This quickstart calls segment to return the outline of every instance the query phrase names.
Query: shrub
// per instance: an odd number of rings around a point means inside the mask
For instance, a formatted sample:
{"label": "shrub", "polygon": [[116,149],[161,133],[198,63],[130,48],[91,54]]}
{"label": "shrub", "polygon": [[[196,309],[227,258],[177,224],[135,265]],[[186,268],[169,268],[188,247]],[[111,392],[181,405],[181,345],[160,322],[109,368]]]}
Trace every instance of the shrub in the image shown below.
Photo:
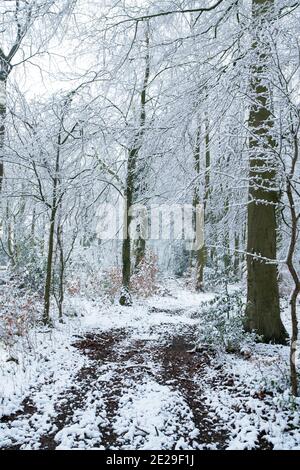
{"label": "shrub", "polygon": [[67,282],[67,284],[66,289],[69,295],[72,296],[79,295],[81,291],[81,284],[80,279],[74,279]]}
{"label": "shrub", "polygon": [[17,257],[16,255],[15,264],[12,269],[12,273],[16,278],[20,278],[28,290],[34,291],[42,294],[44,288],[45,270],[45,259],[42,254],[42,243],[39,239],[35,244],[31,239],[27,239],[18,244]]}
{"label": "shrub", "polygon": [[107,271],[105,275],[105,279],[103,282],[103,288],[106,294],[112,299],[114,299],[119,292],[121,291],[122,283],[122,272],[121,268],[114,267]]}
{"label": "shrub", "polygon": [[[158,291],[157,280],[158,269],[157,264],[157,258],[155,254],[149,251],[139,264],[135,272],[132,274],[130,288],[133,293],[140,297],[149,297]],[[122,286],[122,272],[121,268],[114,267],[106,272],[104,281],[102,283],[105,292],[112,300],[120,293]]]}
{"label": "shrub", "polygon": [[226,290],[207,303],[202,308],[200,315],[200,325],[199,329],[198,342],[197,346],[206,345],[214,349],[224,350],[228,352],[236,352],[245,350],[254,343],[257,338],[255,334],[251,333],[245,333],[244,328],[244,307],[241,299],[242,295],[241,291],[230,294]]}
{"label": "shrub", "polygon": [[41,302],[38,295],[26,292],[15,284],[14,282],[9,282],[2,290],[0,297],[0,339],[5,346],[10,347],[14,344],[18,337],[26,337],[31,329],[41,317]]}
{"label": "shrub", "polygon": [[136,271],[132,276],[131,281],[131,288],[133,292],[142,297],[148,297],[154,294],[157,290],[157,276],[158,272],[157,261],[157,257],[154,253],[149,251],[139,264]]}

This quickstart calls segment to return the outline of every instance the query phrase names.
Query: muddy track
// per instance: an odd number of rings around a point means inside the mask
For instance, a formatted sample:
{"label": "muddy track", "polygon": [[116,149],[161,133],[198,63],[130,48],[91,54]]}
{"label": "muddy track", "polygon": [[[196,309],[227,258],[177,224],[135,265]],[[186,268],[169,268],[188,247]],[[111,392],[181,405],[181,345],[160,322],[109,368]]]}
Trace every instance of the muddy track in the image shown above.
{"label": "muddy track", "polygon": [[170,345],[164,348],[158,348],[152,352],[156,360],[160,361],[163,367],[162,372],[158,380],[164,383],[170,383],[181,392],[193,413],[195,425],[199,429],[200,433],[199,440],[201,444],[208,447],[216,445],[217,449],[222,449],[226,447],[227,432],[221,431],[223,426],[217,418],[212,418],[211,414],[203,402],[201,395],[201,377],[205,377],[205,371],[207,367],[212,367],[212,357],[208,355],[206,351],[198,352],[192,352],[194,344],[194,336],[187,337],[180,335],[174,336]]}
{"label": "muddy track", "polygon": [[75,410],[83,408],[86,399],[86,395],[91,389],[95,389],[99,386],[97,382],[99,367],[103,365],[107,361],[111,362],[114,358],[118,343],[124,338],[125,331],[121,329],[117,330],[113,330],[108,333],[89,333],[81,340],[77,341],[72,345],[81,351],[89,360],[89,364],[81,369],[76,376],[74,381],[74,385],[63,394],[62,400],[58,402],[56,406],[57,415],[53,423],[56,427],[56,431],[50,435],[43,435],[40,439],[41,449],[50,450],[54,450],[58,444],[55,440],[55,435],[66,426],[70,423]]}
{"label": "muddy track", "polygon": [[[81,340],[76,341],[73,346],[81,350],[83,354],[87,355],[89,359],[88,365],[81,368],[74,378],[74,382],[72,386],[64,391],[59,397],[55,406],[56,416],[52,421],[55,431],[46,435],[42,435],[39,439],[41,450],[55,450],[57,443],[55,439],[56,434],[71,422],[75,410],[82,408],[84,406],[87,392],[97,386],[98,368],[105,363],[106,360],[112,358],[118,342],[122,340],[124,334],[124,330],[113,330],[108,333],[103,333],[99,334],[93,333],[89,333]],[[1,423],[9,424],[15,421],[19,418],[25,418],[29,420],[34,414],[39,412],[37,407],[35,406],[30,397],[26,397],[22,402],[20,410],[8,416],[3,416],[0,420]],[[17,450],[21,448],[22,444],[5,447],[6,450]]]}
{"label": "muddy track", "polygon": [[[209,356],[205,353],[192,353],[188,352],[193,343],[193,330],[189,337],[185,332],[179,335],[167,333],[169,340],[163,343],[144,340],[130,339],[130,334],[123,329],[116,329],[108,332],[90,333],[74,342],[73,346],[80,350],[87,359],[86,364],[76,375],[72,386],[60,395],[55,406],[56,415],[52,419],[53,431],[39,438],[40,449],[54,450],[58,444],[55,438],[56,434],[72,423],[72,419],[76,410],[83,409],[86,401],[87,393],[95,390],[100,392],[105,405],[106,418],[105,423],[101,425],[101,438],[95,447],[114,448],[123,447],[119,437],[115,432],[113,425],[118,410],[120,398],[129,380],[136,384],[142,381],[147,373],[158,382],[180,392],[193,413],[195,425],[200,430],[199,442],[208,448],[215,445],[219,448],[225,447],[226,435],[225,431],[216,431],[222,428],[222,424],[212,419],[201,399],[201,390],[197,379],[205,375],[205,369],[211,365]],[[40,412],[28,396],[23,403],[23,410],[12,415],[3,417],[1,422],[8,425],[19,418],[29,417]],[[110,379],[99,383],[98,379],[106,368],[112,372]],[[20,449],[23,444],[7,446],[7,449]],[[149,362],[155,365],[155,371],[148,366]],[[188,436],[183,436],[189,442]]]}
{"label": "muddy track", "polygon": [[[158,365],[158,371],[154,377],[160,384],[169,386],[180,391],[193,413],[195,425],[199,429],[201,444],[208,447],[216,445],[220,449],[225,448],[227,433],[217,429],[222,429],[224,423],[219,423],[217,418],[213,419],[201,399],[201,389],[199,385],[199,377],[204,376],[206,367],[212,366],[210,356],[204,351],[200,353],[189,353],[194,344],[194,336],[191,332],[190,336],[178,335],[171,337],[168,345],[153,344],[149,341],[135,340],[120,351],[112,351],[108,361],[117,364],[114,375],[109,384],[105,384],[103,395],[107,407],[108,425],[103,430],[104,437],[101,444],[107,448],[118,445],[118,436],[113,432],[111,424],[115,418],[124,383],[129,377],[134,378],[136,383],[143,379],[145,373],[154,374],[148,368],[147,363],[151,362]],[[97,359],[97,349],[102,344],[102,338],[97,338],[97,348],[92,349],[89,342],[76,343],[84,352],[86,345],[90,359]],[[129,361],[135,365],[131,368],[126,365]]]}

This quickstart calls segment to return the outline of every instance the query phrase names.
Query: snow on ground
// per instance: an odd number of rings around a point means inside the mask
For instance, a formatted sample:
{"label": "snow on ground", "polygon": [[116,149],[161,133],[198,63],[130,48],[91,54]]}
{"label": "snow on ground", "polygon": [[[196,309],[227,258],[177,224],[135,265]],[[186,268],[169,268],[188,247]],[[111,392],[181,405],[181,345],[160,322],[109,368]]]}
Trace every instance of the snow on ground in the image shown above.
{"label": "snow on ground", "polygon": [[75,374],[82,366],[84,362],[84,358],[80,355],[76,349],[71,346],[72,337],[77,328],[76,325],[66,325],[51,330],[42,328],[40,329],[33,329],[25,338],[21,338],[9,349],[5,348],[0,343],[0,416],[10,414],[18,410],[21,402],[33,385],[37,388],[51,379],[52,386],[47,393],[45,400],[49,394],[57,393],[71,382]]}
{"label": "snow on ground", "polygon": [[218,415],[226,424],[230,431],[227,446],[227,450],[241,450],[254,449],[260,447],[269,448],[270,444],[273,449],[300,450],[300,422],[299,418],[300,400],[292,398],[288,386],[289,381],[288,370],[288,364],[289,348],[284,346],[256,344],[249,358],[238,357],[229,353],[217,359],[221,367],[216,370],[211,369],[208,373],[212,379],[213,387],[209,382],[204,394],[205,404],[210,407],[212,416]]}
{"label": "snow on ground", "polygon": [[[0,377],[1,402],[0,413],[3,418],[0,423],[0,448],[12,445],[22,444],[26,448],[38,448],[38,440],[40,436],[52,431],[51,419],[56,415],[55,405],[61,393],[71,386],[75,375],[85,363],[85,358],[74,348],[70,344],[70,333],[67,328],[60,330],[54,330],[50,332],[35,332],[31,350],[19,348],[21,343],[16,344],[14,348],[14,356],[18,362],[1,362]],[[11,426],[7,428],[5,417],[12,415]],[[22,410],[26,413],[22,417]]]}
{"label": "snow on ground", "polygon": [[[292,403],[288,388],[288,347],[256,344],[247,356],[222,353],[206,358],[206,352],[187,354],[187,345],[183,354],[177,347],[176,338],[194,337],[200,320],[194,313],[201,312],[201,305],[215,296],[211,293],[203,294],[190,293],[180,284],[173,282],[168,285],[169,294],[135,302],[132,307],[122,307],[104,302],[77,297],[70,299],[68,308],[71,314],[75,312],[78,316],[50,330],[35,328],[26,339],[20,338],[11,350],[0,349],[0,384],[0,448],[38,449],[42,448],[61,449],[191,449],[200,448],[252,449],[257,448],[300,449],[299,401]],[[188,357],[192,357],[188,370],[183,370]],[[171,356],[171,341],[175,341]],[[203,426],[204,421],[214,423]]]}
{"label": "snow on ground", "polygon": [[181,317],[177,315],[172,315],[172,312],[156,311],[151,311],[146,305],[136,304],[130,307],[123,307],[116,305],[109,307],[106,305],[98,305],[97,302],[93,302],[92,304],[84,299],[79,299],[76,301],[80,311],[85,312],[82,323],[82,325],[86,330],[95,329],[99,329],[103,331],[108,331],[115,328],[130,328],[147,331],[153,326],[165,323],[173,324],[184,323],[188,322],[192,324],[196,321],[186,316]]}
{"label": "snow on ground", "polygon": [[199,435],[199,431],[194,425],[192,412],[179,391],[172,390],[169,386],[159,384],[152,379],[145,378],[142,384],[128,383],[128,389],[120,399],[118,415],[113,425],[116,433],[120,436],[118,440],[122,445],[122,449],[141,449],[145,450],[158,449],[186,449],[190,448],[183,435],[187,433],[190,438],[194,439]]}
{"label": "snow on ground", "polygon": [[57,445],[56,449],[60,450],[77,449],[86,449],[90,448],[105,449],[100,443],[102,438],[101,427],[108,424],[106,416],[105,406],[100,389],[96,390],[91,390],[87,393],[84,406],[80,409],[75,410],[71,423],[66,426],[55,434],[55,440],[58,445]]}
{"label": "snow on ground", "polygon": [[88,330],[95,328],[107,331],[116,328],[126,328],[138,330],[140,334],[146,334],[154,326],[164,324],[197,324],[198,320],[192,318],[193,312],[198,311],[201,303],[213,299],[215,294],[211,293],[192,293],[183,288],[180,283],[173,281],[168,286],[171,290],[171,295],[161,296],[155,296],[150,299],[137,300],[132,307],[123,307],[117,304],[111,305],[97,301],[93,301],[80,297],[72,298],[72,311],[82,314],[82,327]]}

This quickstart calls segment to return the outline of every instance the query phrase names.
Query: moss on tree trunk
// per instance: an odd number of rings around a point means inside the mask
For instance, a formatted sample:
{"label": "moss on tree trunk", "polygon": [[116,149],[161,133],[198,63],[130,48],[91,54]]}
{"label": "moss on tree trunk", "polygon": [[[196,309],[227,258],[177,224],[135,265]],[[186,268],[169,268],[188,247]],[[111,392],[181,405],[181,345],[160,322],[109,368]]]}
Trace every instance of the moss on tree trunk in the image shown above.
{"label": "moss on tree trunk", "polygon": [[287,336],[280,317],[280,310],[277,262],[276,264],[277,249],[276,230],[277,226],[276,209],[279,199],[276,177],[276,142],[273,135],[273,119],[271,109],[272,96],[271,87],[266,78],[270,72],[271,52],[270,45],[262,41],[260,35],[267,23],[272,20],[273,0],[253,0],[253,29],[257,35],[253,43],[253,55],[254,59],[251,71],[251,92],[252,98],[249,119],[250,136],[249,143],[250,171],[248,213],[247,252],[247,268],[248,272],[247,289],[246,330],[255,331],[267,342],[285,343]]}

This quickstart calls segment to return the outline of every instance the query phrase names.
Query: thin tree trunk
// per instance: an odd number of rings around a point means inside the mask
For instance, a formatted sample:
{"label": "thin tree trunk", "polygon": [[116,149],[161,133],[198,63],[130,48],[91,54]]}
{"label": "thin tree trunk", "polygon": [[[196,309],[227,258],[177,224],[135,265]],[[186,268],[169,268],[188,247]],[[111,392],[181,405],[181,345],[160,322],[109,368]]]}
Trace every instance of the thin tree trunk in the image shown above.
{"label": "thin tree trunk", "polygon": [[[145,238],[141,237],[139,237],[135,245],[135,267],[137,270],[139,266],[142,261],[145,257],[146,247],[146,242]],[[141,233],[142,231],[142,227],[140,227],[139,229]]]}
{"label": "thin tree trunk", "polygon": [[[253,99],[250,110],[249,123],[251,135],[249,142],[250,164],[249,200],[248,207],[247,264],[248,275],[246,321],[246,330],[255,331],[263,337],[264,341],[285,344],[287,335],[280,318],[279,292],[278,283],[278,273],[276,261],[277,252],[276,229],[276,207],[278,203],[279,196],[276,186],[276,164],[274,152],[275,143],[272,134],[273,125],[271,110],[271,92],[266,80],[271,53],[269,45],[255,40],[253,44],[253,54],[256,61],[251,70],[252,75],[251,88]],[[254,30],[258,35],[273,12],[274,0],[253,0],[253,16]]]}
{"label": "thin tree trunk", "polygon": [[[5,129],[6,107],[6,88],[8,76],[12,70],[12,60],[19,50],[21,46],[23,38],[24,38],[31,24],[32,10],[33,5],[27,5],[25,9],[22,21],[20,21],[20,11],[24,7],[19,4],[21,4],[20,0],[16,0],[14,3],[14,14],[16,35],[8,53],[6,55],[0,45],[0,194],[3,188],[4,168],[4,149]],[[5,32],[6,28],[4,27],[1,32],[1,33]]]}
{"label": "thin tree trunk", "polygon": [[211,163],[210,146],[210,135],[208,118],[206,118],[205,123],[205,195],[204,200],[205,210],[207,207],[210,195],[210,167]]}
{"label": "thin tree trunk", "polygon": [[32,214],[31,229],[31,235],[33,243],[35,243],[35,235],[36,219],[36,212],[34,207]]}
{"label": "thin tree trunk", "polygon": [[11,222],[8,223],[7,234],[7,246],[8,252],[10,256],[11,261],[13,266],[15,265],[15,261],[13,243],[13,231]]}
{"label": "thin tree trunk", "polygon": [[50,224],[48,244],[48,250],[46,270],[46,275],[44,297],[44,309],[43,320],[44,324],[50,324],[50,306],[51,294],[52,274],[52,270],[54,247],[55,223],[58,206],[57,203],[58,198],[57,192],[59,180],[60,160],[60,154],[62,141],[61,140],[62,125],[62,121],[58,136],[56,157],[55,172],[53,180],[52,198],[52,202],[50,216]]}
{"label": "thin tree trunk", "polygon": [[[210,195],[210,163],[211,165],[210,156],[210,139],[208,119],[205,119],[205,168],[204,185],[203,210],[203,222],[205,227],[207,220],[207,211],[208,203]],[[203,291],[204,287],[204,271],[207,260],[207,249],[204,243],[197,251],[196,279],[196,291]],[[200,139],[196,148],[195,156],[196,170],[200,174]]]}
{"label": "thin tree trunk", "polygon": [[296,211],[292,183],[290,182],[294,179],[296,165],[298,161],[299,152],[298,145],[298,129],[294,136],[294,155],[290,174],[287,179],[287,186],[286,190],[288,199],[291,218],[291,235],[287,259],[287,265],[294,283],[294,287],[290,301],[290,306],[292,325],[292,331],[290,349],[290,366],[291,388],[293,396],[298,396],[298,381],[296,363],[297,344],[298,336],[297,302],[297,299],[300,293],[300,278],[295,267],[294,256],[297,248],[298,230],[298,225],[300,214],[297,215]]}
{"label": "thin tree trunk", "polygon": [[57,229],[57,242],[59,250],[59,276],[58,297],[58,301],[59,319],[61,323],[63,320],[63,314],[64,292],[64,285],[65,263],[64,251],[63,240],[63,236],[62,227],[59,223]]}
{"label": "thin tree trunk", "polygon": [[[200,183],[199,179],[200,175],[200,149],[201,127],[200,123],[199,123],[196,135],[196,143],[194,153],[194,166],[196,175],[196,179],[194,187],[193,204],[193,227],[195,234],[197,229],[197,214],[198,208],[200,204],[200,194],[199,196]],[[204,260],[202,257],[203,252],[201,248],[196,250],[196,283],[195,285],[196,291],[201,291],[203,287],[203,282]]]}
{"label": "thin tree trunk", "polygon": [[300,292],[300,283],[298,283],[293,292],[291,298],[290,302],[290,306],[292,325],[292,330],[290,352],[290,365],[291,387],[292,393],[294,396],[298,396],[298,380],[296,362],[297,349],[298,331],[297,308],[297,299]]}
{"label": "thin tree trunk", "polygon": [[0,75],[0,194],[1,192],[3,187],[4,169],[4,149],[5,129],[6,107],[6,77],[3,78],[2,79]]}
{"label": "thin tree trunk", "polygon": [[238,234],[235,234],[234,241],[234,273],[237,278],[241,277],[240,276],[240,261],[241,263],[239,249],[240,244],[239,243],[239,239],[240,239]]}
{"label": "thin tree trunk", "polygon": [[131,266],[131,242],[130,233],[129,229],[132,218],[131,214],[131,210],[133,199],[133,176],[135,168],[136,152],[137,151],[133,150],[129,153],[128,162],[127,172],[126,187],[125,195],[124,214],[124,221],[122,253],[122,290],[119,302],[122,305],[129,306],[132,304],[132,300],[130,292]]}
{"label": "thin tree trunk", "polygon": [[13,232],[11,218],[9,211],[9,206],[7,202],[6,207],[6,211],[7,231],[7,253],[9,256],[12,266],[16,265],[15,264],[15,256],[13,244]]}
{"label": "thin tree trunk", "polygon": [[287,192],[290,204],[290,209],[292,217],[292,231],[287,261],[287,265],[294,282],[294,289],[291,296],[290,303],[290,308],[292,324],[292,329],[290,349],[290,364],[291,386],[293,396],[298,396],[298,381],[296,363],[297,344],[298,336],[297,302],[297,299],[300,293],[300,280],[294,265],[294,254],[296,249],[297,233],[297,218],[293,203],[294,202],[290,182],[288,182],[288,188]]}
{"label": "thin tree trunk", "polygon": [[43,321],[45,325],[50,323],[50,301],[51,295],[52,273],[52,265],[54,249],[54,241],[55,225],[56,209],[57,209],[55,204],[51,209],[50,224],[48,244],[48,250],[46,270],[46,276],[44,296],[44,308]]}

